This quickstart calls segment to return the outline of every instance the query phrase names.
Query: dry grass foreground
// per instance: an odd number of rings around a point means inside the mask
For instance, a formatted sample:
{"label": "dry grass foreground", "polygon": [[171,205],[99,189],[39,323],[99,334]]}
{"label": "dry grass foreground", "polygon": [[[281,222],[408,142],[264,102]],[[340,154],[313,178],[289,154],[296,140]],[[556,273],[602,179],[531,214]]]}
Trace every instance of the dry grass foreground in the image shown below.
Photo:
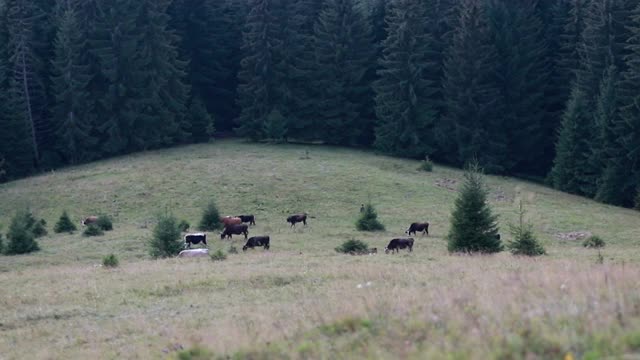
{"label": "dry grass foreground", "polygon": [[[253,145],[227,141],[216,144],[185,147],[105,161],[7,184],[0,185],[0,221],[5,228],[16,207],[30,206],[51,225],[65,208],[78,220],[83,214],[106,213],[115,217],[115,230],[97,239],[82,238],[79,234],[50,236],[40,240],[43,251],[29,256],[0,257],[0,359],[47,358],[150,358],[230,355],[240,358],[562,358],[570,353],[574,358],[629,357],[640,352],[640,261],[638,213],[599,204],[512,179],[488,177],[492,203],[503,225],[515,221],[515,199],[526,199],[530,218],[550,255],[540,259],[519,259],[506,253],[486,257],[448,256],[444,238],[460,172],[438,166],[432,174],[417,171],[418,163],[343,149],[310,148],[310,159],[300,159],[306,147]],[[224,214],[255,213],[259,224],[250,233],[272,235],[272,251],[232,255],[224,262],[188,259],[149,260],[144,242],[149,236],[154,214],[167,208],[179,217],[195,224],[205,203],[213,196]],[[401,235],[409,222],[423,218],[431,222],[433,237],[418,237],[414,254],[354,256],[337,254],[331,249],[353,236],[381,249],[392,236]],[[355,232],[354,224],[360,204],[372,199],[388,232],[369,234]],[[578,241],[558,240],[556,234],[587,230],[605,238],[604,264],[597,264],[597,251],[583,249]],[[290,230],[284,219],[289,212],[306,211],[313,216],[308,227]],[[121,260],[121,267],[112,271],[97,266],[103,256],[114,251]],[[228,249],[228,242],[212,240],[213,249]]]}

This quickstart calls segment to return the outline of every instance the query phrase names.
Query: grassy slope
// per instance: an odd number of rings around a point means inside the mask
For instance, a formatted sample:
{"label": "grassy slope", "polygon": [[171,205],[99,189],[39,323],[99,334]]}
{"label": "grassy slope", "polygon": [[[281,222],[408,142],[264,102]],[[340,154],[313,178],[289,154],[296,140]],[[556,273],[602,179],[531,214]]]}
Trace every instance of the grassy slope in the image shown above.
{"label": "grassy slope", "polygon": [[[527,200],[530,219],[551,255],[541,260],[516,259],[507,254],[474,258],[448,256],[444,238],[456,192],[437,185],[445,179],[461,180],[462,172],[438,166],[432,174],[417,171],[418,163],[344,149],[310,147],[310,159],[300,159],[307,147],[254,145],[226,141],[211,145],[199,145],[142,154],[85,165],[0,186],[0,222],[5,229],[15,208],[29,206],[52,225],[64,208],[78,221],[84,215],[106,213],[114,217],[116,230],[98,239],[87,239],[77,235],[53,235],[40,240],[43,251],[32,255],[0,258],[0,353],[12,358],[31,351],[43,358],[47,355],[81,357],[89,355],[157,357],[177,343],[187,346],[200,343],[219,352],[232,352],[242,348],[261,348],[267,340],[279,343],[264,350],[294,356],[330,357],[333,351],[364,353],[371,357],[409,356],[429,352],[436,356],[460,350],[462,357],[488,355],[505,346],[506,333],[515,333],[516,353],[533,336],[544,351],[584,353],[592,336],[600,336],[596,328],[611,330],[600,352],[633,351],[622,334],[638,330],[639,298],[630,289],[637,288],[640,235],[639,213],[597,203],[508,178],[488,177],[490,200],[500,218],[506,238],[506,223],[515,221],[515,199],[521,197]],[[272,235],[272,251],[236,255],[224,262],[167,260],[149,261],[145,247],[156,212],[168,210],[195,225],[203,207],[213,197],[224,214],[254,213],[258,224],[250,233]],[[353,236],[381,249],[391,237],[402,234],[409,222],[423,219],[431,222],[432,237],[419,238],[413,255],[357,257],[336,255],[331,249]],[[556,240],[553,233],[588,230],[606,239],[605,266],[595,266],[595,252],[581,248],[579,242]],[[360,204],[371,198],[388,232],[372,234],[357,233],[353,226]],[[335,340],[336,331],[312,329],[351,316],[374,320],[362,330],[352,325]],[[284,220],[289,213],[305,211],[314,217],[307,227],[290,230]],[[595,318],[587,313],[592,300],[630,320],[623,324],[609,314]],[[110,271],[95,267],[103,256],[114,251],[122,261],[121,269]],[[535,314],[525,327],[519,326],[523,310]],[[557,317],[566,318],[579,329],[556,324]],[[228,247],[227,242],[213,240],[213,248]],[[365,289],[356,287],[367,280],[375,284]],[[546,335],[539,339],[523,330]],[[562,296],[575,295],[569,303]]]}

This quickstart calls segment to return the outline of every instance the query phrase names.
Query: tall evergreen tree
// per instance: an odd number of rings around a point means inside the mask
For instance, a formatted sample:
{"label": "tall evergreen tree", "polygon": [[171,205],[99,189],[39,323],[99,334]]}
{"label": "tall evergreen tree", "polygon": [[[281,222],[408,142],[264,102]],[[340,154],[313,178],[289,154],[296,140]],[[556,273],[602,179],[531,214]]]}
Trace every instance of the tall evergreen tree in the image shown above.
{"label": "tall evergreen tree", "polygon": [[[553,147],[552,134],[544,123],[548,121],[545,111],[544,91],[548,81],[549,74],[546,59],[546,44],[543,24],[539,18],[536,7],[537,1],[527,0],[517,2],[505,0],[492,0],[488,8],[489,25],[498,56],[494,59],[497,70],[496,86],[500,91],[500,95],[504,104],[503,111],[499,114],[500,128],[508,140],[507,146],[509,150],[502,167],[508,172],[526,172],[544,174],[553,158],[545,151]],[[545,142],[549,142],[549,146],[545,146]]]}
{"label": "tall evergreen tree", "polygon": [[238,91],[238,103],[242,109],[237,122],[238,126],[237,133],[253,140],[260,140],[264,135],[262,131],[266,118],[275,107],[278,101],[278,81],[276,72],[277,52],[281,44],[280,33],[278,29],[278,13],[280,5],[279,0],[249,0],[250,11],[248,15],[243,36],[243,50],[244,56],[241,62],[241,70],[238,75],[240,80]]}
{"label": "tall evergreen tree", "polygon": [[[43,21],[45,15],[35,2],[26,0],[7,0],[5,5],[7,13],[7,25],[8,65],[10,73],[8,94],[9,98],[8,102],[15,112],[26,124],[28,131],[28,138],[32,148],[31,155],[35,165],[38,164],[41,153],[39,147],[39,135],[38,130],[42,125],[42,116],[46,102],[46,95],[43,80],[39,78],[40,60],[37,56],[36,51],[39,39],[35,36],[36,25],[39,21]],[[25,161],[22,165],[29,169]],[[23,153],[22,157],[26,159],[27,155]]]}
{"label": "tall evergreen tree", "polygon": [[[604,170],[596,182],[595,200],[616,205],[625,205],[625,198],[630,190],[629,186],[634,184],[629,182],[630,176],[629,167],[626,161],[626,155],[618,134],[623,125],[620,118],[618,92],[618,76],[615,66],[611,65],[607,70],[601,84],[599,95],[597,99],[595,118],[596,133],[598,137],[592,146],[590,162],[592,163],[592,168],[600,168]],[[630,206],[631,202],[627,201],[626,205]]]}
{"label": "tall evergreen tree", "polygon": [[378,72],[380,78],[374,85],[376,92],[376,111],[378,119],[378,125],[376,129],[376,147],[387,153],[421,158],[432,153],[435,147],[433,128],[435,114],[428,101],[430,95],[437,91],[433,83],[426,79],[426,69],[431,66],[428,56],[431,40],[427,33],[424,23],[425,14],[422,0],[393,0],[387,12],[388,35],[383,44],[383,56],[380,60],[381,68]]}
{"label": "tall evergreen tree", "polygon": [[84,65],[82,52],[85,48],[84,41],[77,18],[75,3],[71,0],[60,0],[58,5],[57,34],[55,44],[55,57],[52,61],[52,84],[55,97],[53,112],[56,123],[57,150],[61,153],[66,161],[73,164],[81,161],[90,160],[95,156],[91,152],[96,141],[91,134],[92,123],[86,106],[89,95],[87,89],[90,77],[88,66]]}
{"label": "tall evergreen tree", "polygon": [[502,251],[503,247],[498,233],[497,216],[493,214],[487,202],[487,191],[484,184],[481,170],[477,163],[473,162],[467,166],[465,173],[465,181],[456,201],[448,237],[448,251],[453,252],[471,252],[492,253]]}
{"label": "tall evergreen tree", "polygon": [[556,147],[557,156],[554,160],[554,165],[550,173],[550,180],[554,187],[560,190],[576,194],[585,195],[592,187],[589,175],[590,137],[593,133],[591,117],[588,109],[586,97],[576,84],[572,90],[572,94],[563,117]]}
{"label": "tall evergreen tree", "polygon": [[446,112],[441,121],[449,123],[446,127],[454,128],[458,158],[456,163],[461,164],[475,158],[487,172],[503,172],[507,148],[506,137],[502,124],[499,119],[504,107],[496,85],[496,50],[491,38],[486,21],[485,9],[479,0],[463,0],[460,5],[458,18],[450,47],[446,53],[444,91],[446,102]]}
{"label": "tall evergreen tree", "polygon": [[373,126],[372,119],[365,118],[362,113],[363,106],[368,103],[367,96],[370,90],[370,86],[365,75],[372,64],[375,54],[371,29],[365,16],[365,11],[353,0],[326,0],[315,27],[315,41],[318,81],[315,85],[319,92],[317,102],[317,116],[323,127],[321,132],[325,141],[331,144],[357,145],[363,135],[363,130]]}
{"label": "tall evergreen tree", "polygon": [[186,129],[186,105],[189,89],[183,81],[186,74],[184,70],[185,64],[179,60],[176,46],[178,38],[168,27],[169,18],[166,12],[171,0],[140,0],[139,5],[139,12],[135,23],[140,37],[137,43],[137,54],[140,67],[135,75],[138,81],[139,97],[140,103],[136,105],[138,112],[131,129],[131,142],[135,149],[155,148],[168,145],[185,140],[187,136]]}
{"label": "tall evergreen tree", "polygon": [[638,207],[640,196],[640,4],[635,8],[631,13],[631,21],[629,28],[631,35],[628,41],[627,49],[629,53],[626,59],[627,70],[623,74],[620,84],[619,96],[621,104],[620,111],[621,121],[615,129],[615,136],[622,146],[621,153],[614,156],[616,164],[627,173],[624,183],[620,184],[617,190],[620,194],[625,194],[621,205]]}

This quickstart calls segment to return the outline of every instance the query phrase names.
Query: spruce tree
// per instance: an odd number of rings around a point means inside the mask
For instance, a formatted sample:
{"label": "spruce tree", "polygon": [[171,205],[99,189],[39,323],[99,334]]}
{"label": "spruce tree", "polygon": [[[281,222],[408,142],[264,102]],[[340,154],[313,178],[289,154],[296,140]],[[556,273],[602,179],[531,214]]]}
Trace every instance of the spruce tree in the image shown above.
{"label": "spruce tree", "polygon": [[394,0],[391,4],[387,13],[388,35],[383,44],[383,57],[379,60],[381,68],[378,72],[380,79],[375,82],[374,87],[376,94],[376,112],[378,119],[378,125],[376,129],[376,147],[385,153],[421,158],[432,153],[435,147],[433,128],[435,113],[428,100],[431,95],[437,91],[433,83],[426,79],[426,69],[433,65],[428,58],[430,42],[424,23],[424,8],[421,0]]}
{"label": "spruce tree", "polygon": [[631,14],[631,22],[629,28],[631,35],[628,41],[627,48],[629,54],[626,59],[627,70],[623,73],[619,88],[620,110],[620,116],[622,120],[615,129],[615,135],[622,147],[621,153],[615,156],[615,161],[620,169],[624,169],[627,175],[626,180],[617,191],[625,196],[621,205],[638,207],[640,203],[640,160],[639,146],[640,142],[640,3]]}
{"label": "spruce tree", "polygon": [[39,246],[35,238],[31,228],[31,214],[27,211],[22,210],[17,212],[12,220],[7,234],[8,242],[5,252],[6,254],[11,255],[25,254],[40,250]]}
{"label": "spruce tree", "polygon": [[385,226],[379,221],[377,217],[377,213],[374,206],[369,202],[361,213],[359,218],[356,222],[356,226],[357,230],[362,231],[381,231],[385,230]]}
{"label": "spruce tree", "polygon": [[629,168],[625,151],[618,133],[624,126],[620,117],[619,107],[620,105],[617,88],[619,87],[618,76],[615,66],[611,65],[608,69],[602,81],[594,115],[597,138],[591,149],[591,167],[595,169],[602,169],[599,178],[595,180],[596,185],[595,200],[616,205],[631,205],[630,201],[624,201],[632,183],[628,182],[630,178]]}
{"label": "spruce tree", "polygon": [[169,18],[166,12],[171,0],[142,0],[137,2],[139,6],[138,16],[135,20],[136,31],[140,36],[137,45],[137,56],[140,68],[133,70],[138,72],[131,74],[137,78],[138,102],[135,107],[138,111],[135,117],[130,133],[130,142],[135,149],[155,148],[165,146],[184,141],[187,137],[186,129],[186,104],[189,88],[183,81],[186,75],[184,68],[186,64],[179,60],[176,46],[178,39],[174,33],[168,27]]}
{"label": "spruce tree", "polygon": [[189,107],[189,117],[191,140],[195,142],[207,142],[213,134],[215,127],[214,119],[207,111],[203,103],[199,97],[194,97]]}
{"label": "spruce tree", "polygon": [[214,201],[210,201],[204,211],[201,219],[199,223],[198,228],[203,231],[211,231],[222,228],[222,224],[220,220],[220,214]]}
{"label": "spruce tree", "polygon": [[278,26],[278,13],[281,9],[279,0],[249,0],[250,13],[247,17],[242,48],[244,56],[241,62],[241,69],[238,75],[240,82],[238,89],[238,103],[242,109],[237,121],[238,127],[236,131],[240,135],[255,141],[265,137],[262,129],[267,117],[279,100],[278,93],[278,79],[276,71],[277,58],[282,39]]}
{"label": "spruce tree", "polygon": [[66,210],[64,210],[58,221],[55,225],[54,230],[55,233],[61,233],[66,232],[71,233],[77,230],[77,229],[76,225],[72,222]]}
{"label": "spruce tree", "polygon": [[57,30],[55,42],[55,57],[51,62],[53,67],[51,80],[55,102],[53,109],[56,133],[56,145],[58,151],[69,164],[90,160],[96,156],[92,152],[96,140],[91,133],[93,125],[87,108],[88,96],[87,88],[90,78],[88,66],[84,64],[82,53],[86,47],[78,21],[75,7],[71,0],[61,0],[58,7]]}
{"label": "spruce tree", "polygon": [[510,230],[514,239],[507,244],[507,247],[511,253],[515,255],[534,256],[538,256],[547,254],[544,248],[538,241],[534,233],[532,224],[526,223],[524,218],[526,213],[522,203],[520,200],[518,213],[519,215],[519,223],[516,225],[510,225]]}
{"label": "spruce tree", "polygon": [[364,118],[362,109],[368,102],[367,96],[370,92],[370,86],[365,75],[372,64],[375,54],[371,29],[365,17],[364,11],[355,0],[325,0],[314,30],[314,46],[316,50],[316,70],[319,75],[315,85],[319,92],[317,100],[317,114],[319,123],[323,125],[320,130],[323,140],[330,144],[355,145],[362,139],[364,129],[373,126],[372,119]]}
{"label": "spruce tree", "polygon": [[267,117],[263,126],[263,131],[265,135],[266,139],[275,142],[285,142],[287,134],[287,120],[279,110],[276,107]]}
{"label": "spruce tree", "polygon": [[183,243],[181,241],[181,233],[176,218],[171,215],[163,215],[158,217],[158,221],[153,230],[153,235],[149,243],[149,249],[150,255],[154,258],[164,258],[177,255],[184,247]]}
{"label": "spruce tree", "polygon": [[481,170],[476,161],[467,166],[464,176],[465,180],[455,203],[451,224],[448,236],[448,248],[449,252],[493,253],[502,251],[503,247],[498,233],[497,216],[493,214],[487,200],[487,191],[485,187]]}
{"label": "spruce tree", "polygon": [[589,113],[585,95],[579,90],[578,86],[574,86],[570,100],[565,111],[559,132],[554,165],[550,173],[550,181],[556,189],[576,194],[585,194],[592,186],[589,175],[590,137],[593,133],[591,117]]}
{"label": "spruce tree", "polygon": [[503,172],[507,149],[507,140],[504,127],[500,119],[504,106],[499,91],[496,87],[496,51],[486,21],[485,9],[479,0],[463,0],[460,4],[456,26],[452,38],[452,43],[447,52],[445,66],[444,92],[446,101],[446,112],[441,121],[449,123],[443,127],[455,129],[451,135],[456,140],[457,164],[463,164],[475,157],[486,171],[494,173]]}
{"label": "spruce tree", "polygon": [[553,148],[553,126],[547,126],[548,120],[545,107],[544,93],[549,77],[546,55],[547,48],[543,24],[538,15],[535,1],[524,1],[518,2],[498,0],[489,3],[487,14],[491,35],[498,55],[494,60],[497,73],[495,87],[500,89],[500,97],[504,105],[502,113],[498,114],[497,131],[507,139],[508,154],[501,165],[506,172],[532,173],[543,174],[553,159],[549,155],[549,150]]}

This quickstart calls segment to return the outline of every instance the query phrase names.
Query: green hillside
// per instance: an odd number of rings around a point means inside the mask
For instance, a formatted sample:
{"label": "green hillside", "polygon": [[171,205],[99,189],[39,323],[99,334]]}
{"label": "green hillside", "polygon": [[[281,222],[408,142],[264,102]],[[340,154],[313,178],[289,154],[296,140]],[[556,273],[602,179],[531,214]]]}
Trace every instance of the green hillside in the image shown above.
{"label": "green hillside", "polygon": [[[220,355],[248,351],[264,357],[326,358],[335,353],[375,358],[459,355],[463,358],[531,353],[539,358],[573,355],[633,353],[640,345],[640,294],[635,291],[640,273],[640,213],[601,204],[514,179],[489,176],[490,203],[498,215],[503,239],[510,239],[506,224],[515,223],[518,198],[525,202],[529,218],[549,255],[540,259],[524,259],[505,254],[471,257],[447,254],[445,236],[462,171],[436,166],[432,174],[418,170],[419,162],[380,156],[344,148],[258,145],[235,141],[222,141],[214,144],[189,146],[102,161],[0,185],[0,222],[4,233],[15,210],[26,206],[52,226],[65,208],[77,224],[84,215],[107,214],[114,218],[114,230],[99,238],[85,238],[80,235],[50,235],[39,240],[42,251],[26,256],[0,256],[0,353],[15,359],[32,352],[36,358],[53,357],[155,358],[176,355],[179,348],[199,347]],[[206,203],[213,198],[224,215],[255,214],[257,225],[250,228],[250,235],[271,235],[271,250],[232,254],[224,262],[188,259],[150,260],[146,247],[156,215],[167,211],[195,225]],[[392,237],[402,236],[411,221],[430,221],[430,237],[417,236],[413,254],[354,256],[337,254],[333,249],[347,239],[357,238],[381,250]],[[376,233],[357,233],[354,225],[361,203],[373,202],[387,231]],[[606,240],[603,265],[597,264],[597,250],[583,249],[580,239],[566,239],[570,232],[591,232]],[[290,213],[306,211],[310,215],[309,226],[290,229],[285,220]],[[102,257],[110,253],[116,253],[122,264],[116,271],[99,268]],[[227,250],[230,244],[211,233],[210,248]],[[598,317],[589,311],[599,305]],[[234,246],[243,246],[241,237]]]}

